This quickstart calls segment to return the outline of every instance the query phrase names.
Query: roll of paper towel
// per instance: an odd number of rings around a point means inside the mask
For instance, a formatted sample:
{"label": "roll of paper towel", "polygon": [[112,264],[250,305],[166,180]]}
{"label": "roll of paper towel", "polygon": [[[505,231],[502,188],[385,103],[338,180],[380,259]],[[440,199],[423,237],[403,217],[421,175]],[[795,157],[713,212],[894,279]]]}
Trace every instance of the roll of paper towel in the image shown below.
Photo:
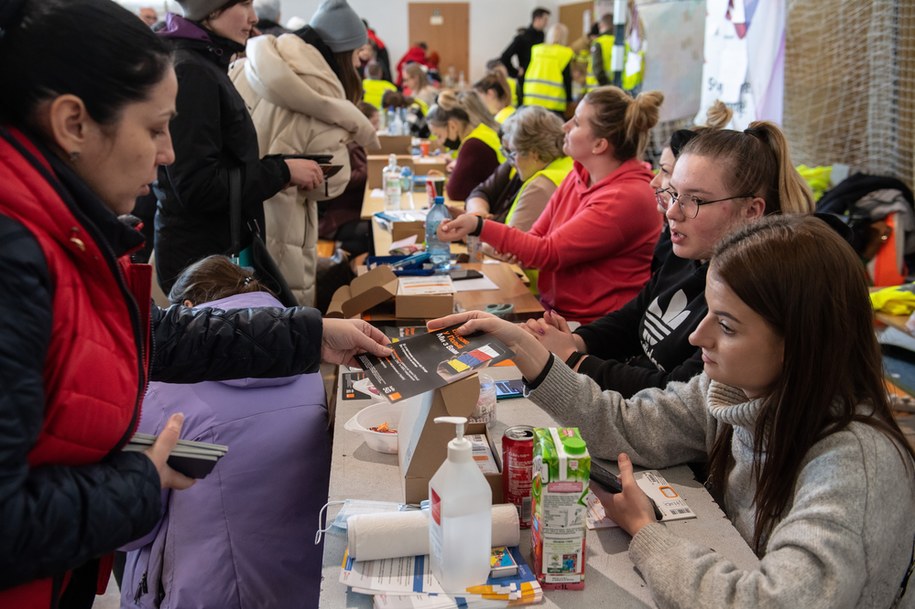
{"label": "roll of paper towel", "polygon": [[[428,513],[425,509],[400,512],[389,512],[374,514],[357,514],[350,517],[347,522],[347,528],[349,553],[355,560],[372,560],[429,554]],[[517,509],[513,504],[501,504],[492,506],[492,546],[517,546],[520,541],[520,530]]]}

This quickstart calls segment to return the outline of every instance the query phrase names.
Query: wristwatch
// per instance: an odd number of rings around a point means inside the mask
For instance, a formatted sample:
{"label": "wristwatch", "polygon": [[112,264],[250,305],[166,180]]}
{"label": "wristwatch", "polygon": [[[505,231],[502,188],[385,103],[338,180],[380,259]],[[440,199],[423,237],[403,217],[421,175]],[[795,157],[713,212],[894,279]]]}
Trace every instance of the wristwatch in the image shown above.
{"label": "wristwatch", "polygon": [[579,351],[575,351],[565,360],[565,364],[570,368],[574,370],[575,366],[578,364],[581,359],[587,356],[587,354]]}

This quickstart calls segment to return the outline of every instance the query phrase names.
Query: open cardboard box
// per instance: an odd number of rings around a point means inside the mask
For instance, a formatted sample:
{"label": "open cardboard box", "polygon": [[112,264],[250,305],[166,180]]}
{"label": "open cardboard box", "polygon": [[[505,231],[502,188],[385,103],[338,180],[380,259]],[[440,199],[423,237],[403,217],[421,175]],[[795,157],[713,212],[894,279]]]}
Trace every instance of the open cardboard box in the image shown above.
{"label": "open cardboard box", "polygon": [[336,318],[349,318],[367,311],[392,299],[396,296],[398,285],[398,279],[389,266],[379,266],[353,279],[350,284],[337,289],[332,298],[325,317]]}
{"label": "open cardboard box", "polygon": [[[405,503],[417,504],[428,497],[428,483],[447,457],[447,444],[455,436],[454,425],[435,424],[434,419],[439,416],[461,416],[469,418],[476,406],[479,396],[479,379],[476,373],[440,388],[403,401],[403,408],[398,425],[398,461],[400,469]],[[503,503],[502,466],[500,455],[485,423],[465,425],[465,434],[485,434],[500,473],[484,475],[492,490],[492,504]]]}
{"label": "open cardboard box", "polygon": [[454,294],[420,294],[408,295],[398,294],[399,279],[389,266],[378,266],[352,280],[349,285],[338,288],[334,294],[328,307],[326,318],[350,318],[372,310],[382,315],[390,312],[390,301],[394,303],[393,316],[398,319],[430,319],[451,314],[454,310]]}

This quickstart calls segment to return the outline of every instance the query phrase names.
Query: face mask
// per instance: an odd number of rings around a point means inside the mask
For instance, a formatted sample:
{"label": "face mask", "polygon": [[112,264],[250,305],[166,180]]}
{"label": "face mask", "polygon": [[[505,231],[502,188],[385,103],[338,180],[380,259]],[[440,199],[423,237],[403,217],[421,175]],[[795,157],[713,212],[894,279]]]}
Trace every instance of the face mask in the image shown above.
{"label": "face mask", "polygon": [[443,140],[443,145],[450,150],[456,150],[460,147],[461,141],[459,138],[452,139],[451,138]]}
{"label": "face mask", "polygon": [[[345,531],[347,527],[347,521],[350,516],[361,514],[368,514],[403,511],[415,509],[415,507],[399,503],[356,499],[347,499],[343,501],[330,501],[323,506],[319,514],[318,529],[315,538],[315,545],[319,544],[324,533],[332,526]],[[337,514],[329,527],[321,528],[323,521],[324,513],[329,505],[344,504]]]}

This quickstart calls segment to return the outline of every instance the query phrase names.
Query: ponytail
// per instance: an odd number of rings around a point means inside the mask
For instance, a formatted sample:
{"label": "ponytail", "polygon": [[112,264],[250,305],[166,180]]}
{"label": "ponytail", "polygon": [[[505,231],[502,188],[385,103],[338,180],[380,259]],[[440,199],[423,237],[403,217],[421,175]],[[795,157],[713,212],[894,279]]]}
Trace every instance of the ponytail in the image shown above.
{"label": "ponytail", "polygon": [[757,121],[750,124],[746,132],[758,138],[769,147],[778,164],[777,177],[777,190],[782,213],[812,213],[816,207],[811,189],[796,170],[791,160],[787,141],[780,129],[773,123],[765,121]]}

